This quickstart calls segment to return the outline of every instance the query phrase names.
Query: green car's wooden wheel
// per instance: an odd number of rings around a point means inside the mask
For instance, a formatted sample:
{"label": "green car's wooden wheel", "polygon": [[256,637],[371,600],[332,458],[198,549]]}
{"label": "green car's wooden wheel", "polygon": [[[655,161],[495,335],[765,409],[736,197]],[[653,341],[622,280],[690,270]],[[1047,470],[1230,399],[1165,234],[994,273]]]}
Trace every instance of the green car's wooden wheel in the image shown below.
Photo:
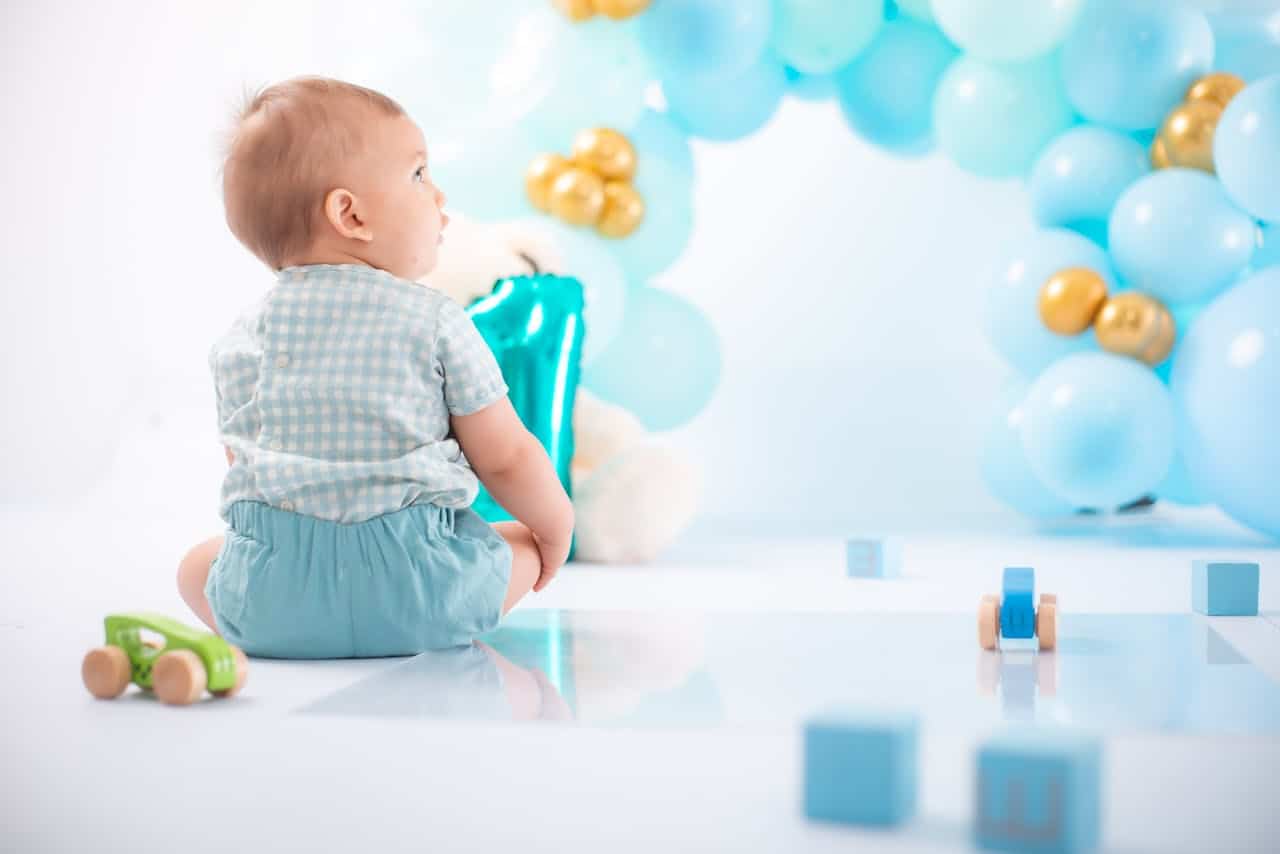
{"label": "green car's wooden wheel", "polygon": [[153,691],[160,700],[170,705],[188,705],[198,700],[205,690],[207,677],[203,663],[195,652],[185,649],[178,649],[163,653],[157,658],[152,670]]}
{"label": "green car's wooden wheel", "polygon": [[127,653],[118,646],[108,645],[89,650],[82,663],[82,679],[89,692],[95,697],[101,699],[115,699],[127,688],[131,678],[131,664]]}

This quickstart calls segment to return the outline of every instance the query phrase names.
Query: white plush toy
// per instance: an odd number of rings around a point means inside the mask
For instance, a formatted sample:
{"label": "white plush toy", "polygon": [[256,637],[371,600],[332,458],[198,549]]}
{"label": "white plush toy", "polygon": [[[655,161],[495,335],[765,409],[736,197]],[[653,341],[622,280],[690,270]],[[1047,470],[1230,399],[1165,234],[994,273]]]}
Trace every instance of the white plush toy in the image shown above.
{"label": "white plush toy", "polygon": [[[701,470],[683,453],[651,441],[639,420],[624,408],[602,401],[580,386],[576,398],[573,419],[575,454],[570,467],[576,522],[576,560],[596,562],[643,562],[651,560],[687,526],[697,510],[702,490]],[[499,278],[539,272],[573,275],[573,264],[553,232],[534,219],[497,224],[479,223],[452,215],[437,268],[425,281],[464,306],[489,292]]]}

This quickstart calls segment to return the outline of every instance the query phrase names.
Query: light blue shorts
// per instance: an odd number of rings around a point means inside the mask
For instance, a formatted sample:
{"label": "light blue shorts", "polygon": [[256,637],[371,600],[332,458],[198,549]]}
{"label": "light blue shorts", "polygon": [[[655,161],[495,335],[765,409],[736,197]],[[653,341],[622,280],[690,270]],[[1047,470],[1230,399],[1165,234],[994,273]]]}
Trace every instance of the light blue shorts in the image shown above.
{"label": "light blue shorts", "polygon": [[447,508],[424,502],[351,525],[285,511],[257,501],[239,501],[229,506],[229,527],[222,547],[211,567],[205,592],[222,636],[252,656],[280,658],[344,658],[407,655],[464,644],[497,627],[510,578],[512,553],[507,540],[470,508]]}

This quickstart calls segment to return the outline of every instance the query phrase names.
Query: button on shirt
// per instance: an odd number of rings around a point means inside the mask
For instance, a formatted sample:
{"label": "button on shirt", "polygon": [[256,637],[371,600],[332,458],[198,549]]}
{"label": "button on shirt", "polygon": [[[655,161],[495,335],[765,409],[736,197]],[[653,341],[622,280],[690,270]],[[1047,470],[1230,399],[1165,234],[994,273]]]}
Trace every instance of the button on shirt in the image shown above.
{"label": "button on shirt", "polygon": [[508,390],[493,354],[462,307],[439,291],[362,265],[311,265],[283,269],[265,296],[241,315],[208,355],[216,392],[220,439],[235,455],[221,489],[220,514],[229,521],[228,507],[237,500],[258,500],[288,511],[352,524],[423,501],[449,507],[469,507],[480,486],[450,429],[449,416],[472,414],[501,398]]}

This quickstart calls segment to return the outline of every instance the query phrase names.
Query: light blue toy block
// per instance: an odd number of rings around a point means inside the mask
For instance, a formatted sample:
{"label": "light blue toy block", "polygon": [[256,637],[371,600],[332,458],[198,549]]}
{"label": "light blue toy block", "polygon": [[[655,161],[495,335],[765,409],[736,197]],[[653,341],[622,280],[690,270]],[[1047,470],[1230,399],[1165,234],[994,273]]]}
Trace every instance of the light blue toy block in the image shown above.
{"label": "light blue toy block", "polygon": [[916,806],[917,750],[918,720],[914,715],[883,714],[854,710],[833,710],[807,720],[804,727],[804,812],[811,819],[859,825],[892,826],[904,822],[914,814]]}
{"label": "light blue toy block", "polygon": [[847,574],[851,577],[888,578],[901,576],[902,544],[898,537],[852,537],[846,540],[846,560]]}
{"label": "light blue toy block", "polygon": [[1210,616],[1256,616],[1258,612],[1260,573],[1258,563],[1197,560],[1193,564],[1192,592],[1193,610],[1198,613]]}
{"label": "light blue toy block", "polygon": [[1006,638],[1031,638],[1035,636],[1034,588],[1034,569],[1027,567],[1006,567],[1003,572],[1000,611],[1001,635]]}
{"label": "light blue toy block", "polygon": [[1096,737],[1067,731],[1030,729],[1003,734],[986,741],[978,751],[974,835],[977,846],[990,850],[1017,852],[1082,852],[1097,848],[1100,836],[1101,810],[1101,743]]}

